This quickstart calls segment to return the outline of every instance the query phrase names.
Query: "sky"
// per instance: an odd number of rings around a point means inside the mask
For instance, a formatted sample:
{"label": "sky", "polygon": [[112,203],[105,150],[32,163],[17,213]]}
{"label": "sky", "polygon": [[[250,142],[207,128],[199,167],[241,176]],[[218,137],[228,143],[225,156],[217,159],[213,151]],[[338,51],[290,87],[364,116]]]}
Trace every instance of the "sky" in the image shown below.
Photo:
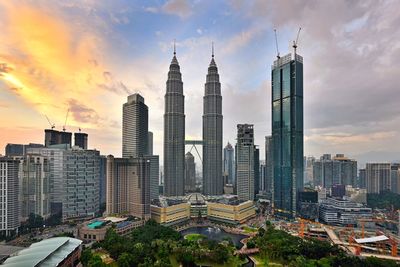
{"label": "sky", "polygon": [[273,29],[277,29],[279,52],[284,55],[292,51],[291,43],[296,37],[298,27],[302,27],[297,51],[304,57],[304,102],[305,154],[318,157],[324,153],[343,153],[361,161],[388,161],[400,159],[400,11],[400,1],[289,0],[285,1],[188,1],[184,0],[152,1],[99,1],[95,0],[73,1],[22,1],[0,1],[0,118],[0,155],[7,143],[44,143],[44,129],[50,127],[46,117],[61,131],[69,109],[66,130],[74,132],[80,128],[89,134],[89,147],[99,149],[102,154],[120,156],[122,149],[122,106],[129,94],[140,93],[149,107],[149,128],[154,134],[154,153],[163,156],[163,116],[167,74],[173,51],[173,42],[176,38],[177,57],[180,64],[184,85],[187,139],[202,139],[202,99],[208,65],[211,59],[211,43],[215,45],[215,59],[218,66],[222,85],[224,128],[224,143],[235,143],[236,125],[240,123],[253,123],[255,128],[255,143],[261,147],[261,159],[265,158],[264,153],[264,137],[271,133],[271,65],[277,56]]}

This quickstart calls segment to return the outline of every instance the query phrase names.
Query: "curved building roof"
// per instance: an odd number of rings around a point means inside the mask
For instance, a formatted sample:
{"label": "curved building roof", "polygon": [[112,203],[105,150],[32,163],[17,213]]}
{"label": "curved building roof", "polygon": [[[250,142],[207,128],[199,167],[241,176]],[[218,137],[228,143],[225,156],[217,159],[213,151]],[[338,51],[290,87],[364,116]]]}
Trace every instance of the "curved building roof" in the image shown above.
{"label": "curved building roof", "polygon": [[22,250],[16,253],[11,257],[6,260],[3,264],[3,266],[11,267],[38,266],[56,266],[60,263],[72,253],[75,249],[81,245],[82,241],[74,238],[66,237],[55,237],[38,242],[33,244],[28,248]]}

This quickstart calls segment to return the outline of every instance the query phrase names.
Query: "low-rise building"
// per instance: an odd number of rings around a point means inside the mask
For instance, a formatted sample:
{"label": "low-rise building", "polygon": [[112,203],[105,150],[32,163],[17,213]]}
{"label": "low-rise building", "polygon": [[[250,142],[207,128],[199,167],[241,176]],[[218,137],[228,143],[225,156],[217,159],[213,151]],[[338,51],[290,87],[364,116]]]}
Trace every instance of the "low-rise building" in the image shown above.
{"label": "low-rise building", "polygon": [[78,266],[82,249],[82,241],[74,238],[66,237],[56,237],[54,238],[50,238],[33,244],[28,248],[22,250],[14,254],[3,263],[3,266],[9,267],[20,266]]}
{"label": "low-rise building", "polygon": [[78,228],[78,237],[85,242],[100,241],[104,240],[106,233],[109,228],[114,227],[115,232],[120,235],[124,235],[129,234],[133,230],[143,225],[144,221],[138,218],[133,220],[128,220],[128,218],[107,217],[105,218],[99,218],[89,221],[82,223]]}
{"label": "low-rise building", "polygon": [[225,202],[220,200],[214,201],[207,201],[208,211],[208,219],[210,220],[228,224],[232,224],[234,225],[241,224],[245,222],[249,219],[255,216],[255,209],[254,202],[250,200],[246,201],[241,201],[237,199],[233,199]]}
{"label": "low-rise building", "polygon": [[163,225],[170,226],[182,223],[188,221],[190,218],[190,203],[182,200],[177,200],[162,198],[158,199],[152,200],[151,211],[151,218],[157,222]]}
{"label": "low-rise building", "polygon": [[320,204],[319,211],[319,220],[325,223],[335,225],[356,225],[358,219],[363,218],[372,218],[372,210],[364,205],[360,203],[352,202],[348,200],[341,200],[332,198],[328,198]]}

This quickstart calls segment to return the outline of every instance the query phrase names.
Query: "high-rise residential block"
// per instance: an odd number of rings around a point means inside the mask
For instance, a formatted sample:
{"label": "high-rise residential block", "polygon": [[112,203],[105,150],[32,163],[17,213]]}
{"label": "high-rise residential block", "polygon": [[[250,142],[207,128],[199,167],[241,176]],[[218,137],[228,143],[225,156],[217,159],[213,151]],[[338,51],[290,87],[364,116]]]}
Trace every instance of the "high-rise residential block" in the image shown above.
{"label": "high-rise residential block", "polygon": [[63,190],[62,213],[62,219],[65,221],[71,219],[89,217],[95,217],[99,210],[100,182],[100,153],[96,150],[82,150],[81,148],[65,150],[64,155],[64,169]]}
{"label": "high-rise residential block", "polygon": [[71,147],[72,141],[71,143],[72,137],[72,133],[70,132],[63,131],[59,131],[52,129],[45,129],[45,147],[48,147],[54,145],[59,145],[63,144],[67,146],[67,147]]}
{"label": "high-rise residential block", "polygon": [[235,149],[236,178],[236,191],[239,199],[245,201],[250,200],[254,200],[255,196],[254,177],[254,132],[253,125],[249,124],[237,124],[237,143]]}
{"label": "high-rise residential block", "polygon": [[184,103],[183,84],[179,64],[176,57],[176,53],[174,50],[174,55],[169,69],[167,82],[166,83],[165,106],[164,121],[164,162],[163,166],[164,178],[164,195],[169,196],[180,196],[184,195],[184,179],[185,157],[185,122]]}
{"label": "high-rise residential block", "polygon": [[115,158],[112,156],[107,156],[107,190],[106,213],[110,215],[113,214],[129,214],[146,220],[150,218],[150,161],[144,158]]}
{"label": "high-rise residential block", "polygon": [[367,193],[379,193],[383,191],[390,190],[391,190],[391,164],[389,163],[367,163],[366,166],[366,183]]}
{"label": "high-rise residential block", "polygon": [[100,158],[100,165],[99,188],[99,202],[100,206],[103,205],[105,205],[106,201],[106,182],[107,168],[106,170],[107,164],[107,157],[103,155],[101,155]]}
{"label": "high-rise residential block", "polygon": [[123,104],[122,141],[122,155],[124,158],[133,157],[140,157],[147,154],[148,148],[148,107],[144,104],[144,99],[141,95],[137,94],[129,95],[126,103]]}
{"label": "high-rise residential block", "polygon": [[329,189],[330,188],[335,185],[351,185],[356,188],[357,184],[357,161],[350,159],[346,157],[342,154],[337,154],[333,157],[329,154],[324,154],[319,160],[315,160],[313,164],[313,182],[314,186],[321,186]]}
{"label": "high-rise residential block", "polygon": [[21,220],[24,221],[28,219],[30,214],[35,214],[47,219],[50,215],[50,167],[48,158],[39,154],[34,154],[28,153],[21,159],[19,175],[20,183],[21,189],[20,187]]}
{"label": "high-rise residential block", "polygon": [[43,147],[43,145],[42,144],[38,144],[30,143],[26,145],[22,144],[12,144],[8,143],[5,148],[5,156],[9,157],[24,156],[29,148],[36,148]]}
{"label": "high-rise residential block", "polygon": [[142,158],[147,159],[150,166],[150,175],[149,173],[150,182],[149,187],[150,185],[150,199],[157,199],[159,196],[159,175],[160,171],[159,166],[159,156],[157,155],[147,155]]}
{"label": "high-rise residential block", "polygon": [[219,78],[218,69],[214,59],[214,53],[212,53],[212,58],[208,70],[205,86],[205,91],[203,99],[203,194],[208,195],[222,195],[224,188],[222,158],[223,120],[222,111],[222,107],[221,84]]}
{"label": "high-rise residential block", "polygon": [[19,160],[15,160],[11,158],[7,157],[0,157],[0,223],[0,230],[3,235],[8,236],[12,235],[18,232],[18,227],[20,226],[19,217],[20,213],[19,200],[19,191],[20,189],[18,176],[19,170]]}
{"label": "high-rise residential block", "polygon": [[223,163],[224,169],[224,176],[227,177],[227,183],[230,184],[234,185],[235,183],[235,164],[234,159],[235,155],[234,153],[234,149],[230,143],[228,142],[224,149],[224,165]]}
{"label": "high-rise residential block", "polygon": [[288,218],[296,216],[297,203],[298,199],[298,192],[303,190],[303,141],[304,137],[303,124],[303,58],[295,52],[293,60],[291,53],[274,61],[271,73],[272,79],[272,110],[273,168],[274,186],[273,201],[275,210],[275,214]]}
{"label": "high-rise residential block", "polygon": [[187,152],[185,156],[185,192],[194,192],[196,189],[196,177],[195,160],[193,155],[189,152]]}
{"label": "high-rise residential block", "polygon": [[358,187],[361,188],[365,189],[366,187],[366,169],[364,168],[365,169],[361,169],[359,170],[358,181]]}

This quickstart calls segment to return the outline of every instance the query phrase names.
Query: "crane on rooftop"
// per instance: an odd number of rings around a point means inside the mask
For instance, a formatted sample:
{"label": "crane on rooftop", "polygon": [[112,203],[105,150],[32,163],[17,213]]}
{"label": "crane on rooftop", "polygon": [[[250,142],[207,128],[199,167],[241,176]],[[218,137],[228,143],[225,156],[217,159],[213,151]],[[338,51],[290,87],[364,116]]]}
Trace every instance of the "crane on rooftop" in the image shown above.
{"label": "crane on rooftop", "polygon": [[51,127],[52,131],[55,127],[55,125],[53,122],[52,124],[48,117],[49,116],[45,115],[46,118]]}
{"label": "crane on rooftop", "polygon": [[66,125],[69,113],[69,109],[68,108],[67,112],[64,125],[63,126],[63,130],[65,133],[66,129]]}
{"label": "crane on rooftop", "polygon": [[299,35],[301,30],[301,27],[299,27],[299,29],[297,33],[297,36],[296,41],[293,41],[293,46],[292,46],[294,49],[294,54],[296,54],[296,50],[298,46]]}
{"label": "crane on rooftop", "polygon": [[277,37],[277,33],[276,29],[274,29],[275,37],[276,47],[277,55],[277,59],[281,58],[280,57],[280,55],[278,45]]}

